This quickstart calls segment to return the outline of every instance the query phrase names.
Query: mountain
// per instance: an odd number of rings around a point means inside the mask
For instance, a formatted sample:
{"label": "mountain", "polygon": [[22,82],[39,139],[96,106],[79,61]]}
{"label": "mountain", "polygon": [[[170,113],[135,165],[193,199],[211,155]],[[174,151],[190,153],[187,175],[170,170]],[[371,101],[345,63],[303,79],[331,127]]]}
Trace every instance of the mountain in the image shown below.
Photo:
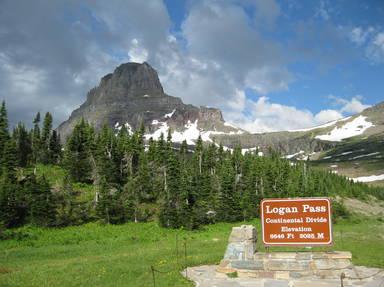
{"label": "mountain", "polygon": [[[181,99],[166,94],[159,80],[157,72],[147,63],[125,63],[116,68],[113,73],[105,75],[101,80],[98,86],[89,91],[85,102],[77,109],[73,111],[68,120],[64,122],[57,128],[64,142],[78,121],[83,118],[99,129],[105,124],[118,130],[124,125],[130,130],[137,130],[143,123],[145,128],[145,138],[158,139],[162,133],[166,136],[170,128],[172,133],[172,141],[180,143],[185,139],[189,145],[193,146],[200,134],[204,142],[213,142],[223,145],[225,149],[232,149],[239,144],[243,147],[243,152],[256,150],[260,153],[268,153],[270,148],[277,151],[290,160],[303,160],[310,159],[312,165],[345,175],[352,178],[364,177],[360,181],[380,180],[382,176],[384,185],[384,103],[373,106],[356,115],[311,128],[298,130],[256,134],[252,134],[226,123],[220,110],[215,108],[199,107],[183,103]],[[377,176],[366,179],[366,176]]]}
{"label": "mountain", "polygon": [[180,98],[170,96],[165,93],[155,70],[147,63],[125,63],[116,68],[113,73],[105,75],[101,80],[98,86],[89,91],[85,102],[77,109],[73,111],[68,120],[62,123],[57,129],[64,141],[71,132],[78,121],[83,118],[92,124],[96,129],[100,129],[104,124],[120,129],[123,124],[130,130],[138,129],[143,123],[146,129],[146,138],[159,138],[162,131],[167,137],[168,128],[172,130],[173,141],[180,142],[186,140],[191,146],[200,134],[207,142],[212,134],[242,134],[246,132],[230,125],[224,121],[221,111],[214,108],[200,107],[184,104]]}

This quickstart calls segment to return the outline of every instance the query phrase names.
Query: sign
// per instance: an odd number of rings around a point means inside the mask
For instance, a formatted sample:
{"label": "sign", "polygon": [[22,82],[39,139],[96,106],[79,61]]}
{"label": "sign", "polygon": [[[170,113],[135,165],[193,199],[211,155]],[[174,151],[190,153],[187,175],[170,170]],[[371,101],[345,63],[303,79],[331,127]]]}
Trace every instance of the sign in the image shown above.
{"label": "sign", "polygon": [[297,199],[264,199],[261,203],[261,215],[263,243],[266,245],[303,245],[307,246],[316,245],[328,245],[332,244],[331,201],[327,198],[299,198]]}

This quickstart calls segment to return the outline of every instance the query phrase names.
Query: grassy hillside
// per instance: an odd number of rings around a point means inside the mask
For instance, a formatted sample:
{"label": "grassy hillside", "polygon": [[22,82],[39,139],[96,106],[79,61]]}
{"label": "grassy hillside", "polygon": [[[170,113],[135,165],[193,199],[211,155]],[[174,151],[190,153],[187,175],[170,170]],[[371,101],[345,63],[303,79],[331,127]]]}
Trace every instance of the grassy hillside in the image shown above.
{"label": "grassy hillside", "polygon": [[[122,225],[101,225],[93,223],[81,226],[58,229],[46,229],[27,227],[17,230],[18,238],[0,242],[0,286],[153,286],[152,277],[150,266],[154,265],[158,270],[172,272],[163,274],[156,273],[156,286],[192,286],[192,283],[184,279],[179,273],[184,263],[184,252],[183,247],[185,239],[187,243],[187,265],[192,266],[204,264],[217,264],[223,256],[226,246],[231,227],[244,223],[230,224],[223,223],[207,226],[197,231],[189,231],[165,229],[161,228],[155,223],[130,223]],[[335,246],[316,249],[349,250],[353,253],[353,262],[357,265],[384,267],[384,247],[382,243],[384,238],[384,222],[371,219],[362,221],[348,222],[339,222],[334,225]],[[176,235],[179,239],[179,258],[176,257]],[[254,220],[248,223],[256,225],[260,233],[259,220]]]}

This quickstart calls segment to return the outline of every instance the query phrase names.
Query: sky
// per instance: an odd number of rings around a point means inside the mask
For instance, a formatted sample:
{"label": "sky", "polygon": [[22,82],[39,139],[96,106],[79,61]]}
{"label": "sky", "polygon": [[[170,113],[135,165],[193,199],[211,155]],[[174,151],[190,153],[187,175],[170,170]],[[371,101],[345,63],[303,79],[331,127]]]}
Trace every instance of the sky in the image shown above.
{"label": "sky", "polygon": [[226,121],[251,132],[265,132],[305,128],[321,124],[359,112],[384,100],[384,0],[334,0],[303,1],[293,0],[168,0],[69,0],[65,1],[41,0],[0,0],[0,100],[5,100],[11,126],[20,121],[30,124],[37,111],[53,113],[55,126],[67,118],[71,112],[85,101],[88,90],[97,85],[102,76],[113,71],[119,64],[127,62],[147,62],[157,70],[166,93],[180,98],[186,103],[220,108]]}

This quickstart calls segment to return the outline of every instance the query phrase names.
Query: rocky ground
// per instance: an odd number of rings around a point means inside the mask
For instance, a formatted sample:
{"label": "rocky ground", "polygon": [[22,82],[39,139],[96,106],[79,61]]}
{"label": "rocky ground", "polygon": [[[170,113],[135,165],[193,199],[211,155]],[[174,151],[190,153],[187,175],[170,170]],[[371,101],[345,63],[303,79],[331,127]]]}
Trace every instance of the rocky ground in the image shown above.
{"label": "rocky ground", "polygon": [[270,278],[245,278],[241,277],[235,278],[230,278],[225,274],[216,272],[217,265],[207,265],[203,266],[191,267],[183,271],[183,275],[195,282],[197,287],[311,287],[315,286],[324,287],[338,287],[342,286],[347,287],[359,286],[370,287],[384,287],[384,269],[370,268],[360,266],[356,266],[352,272],[347,272],[346,278],[342,280],[344,285],[341,285],[341,279],[322,279],[314,277],[307,277],[304,279],[300,279],[278,280]]}

